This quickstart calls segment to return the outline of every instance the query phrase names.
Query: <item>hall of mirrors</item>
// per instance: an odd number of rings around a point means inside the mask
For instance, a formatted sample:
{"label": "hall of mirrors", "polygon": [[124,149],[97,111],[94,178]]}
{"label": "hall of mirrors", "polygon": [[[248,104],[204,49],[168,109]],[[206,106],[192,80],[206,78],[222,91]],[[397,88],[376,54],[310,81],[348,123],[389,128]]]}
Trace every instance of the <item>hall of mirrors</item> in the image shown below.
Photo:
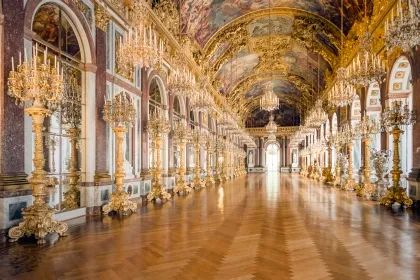
{"label": "hall of mirrors", "polygon": [[419,170],[420,126],[415,120],[420,103],[420,3],[416,0],[332,1],[212,1],[132,0],[126,1],[106,0],[5,0],[1,2],[0,41],[1,60],[0,137],[0,225],[3,242],[16,241],[32,235],[39,244],[44,244],[52,232],[65,237],[74,218],[117,216],[128,218],[150,204],[164,205],[212,188],[220,188],[217,194],[223,198],[225,184],[258,176],[274,176],[269,189],[275,188],[287,176],[351,194],[353,198],[401,211],[417,205],[420,198]]}

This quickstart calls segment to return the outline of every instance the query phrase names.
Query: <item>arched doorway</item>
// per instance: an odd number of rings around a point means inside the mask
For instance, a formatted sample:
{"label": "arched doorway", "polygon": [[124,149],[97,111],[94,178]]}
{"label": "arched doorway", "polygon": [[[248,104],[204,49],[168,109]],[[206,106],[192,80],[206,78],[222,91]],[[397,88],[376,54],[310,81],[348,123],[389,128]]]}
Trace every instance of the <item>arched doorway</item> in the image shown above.
{"label": "arched doorway", "polygon": [[268,144],[266,148],[266,167],[268,172],[277,172],[279,171],[280,151],[279,145],[275,143],[270,143],[272,144]]}

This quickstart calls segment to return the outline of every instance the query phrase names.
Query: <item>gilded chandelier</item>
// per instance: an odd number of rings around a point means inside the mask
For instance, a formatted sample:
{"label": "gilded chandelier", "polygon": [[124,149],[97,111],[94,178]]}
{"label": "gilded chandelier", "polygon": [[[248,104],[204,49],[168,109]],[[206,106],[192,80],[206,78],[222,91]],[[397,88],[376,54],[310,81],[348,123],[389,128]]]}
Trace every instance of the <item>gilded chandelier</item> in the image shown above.
{"label": "gilded chandelier", "polygon": [[348,67],[348,82],[352,85],[356,87],[368,87],[371,83],[376,82],[380,83],[386,74],[386,69],[385,64],[380,58],[372,49],[372,36],[369,32],[365,32],[364,36],[361,39],[360,48],[359,52],[352,62]]}
{"label": "gilded chandelier", "polygon": [[397,5],[397,11],[395,19],[393,10],[391,14],[391,20],[387,19],[385,23],[385,44],[388,49],[392,49],[396,47],[400,47],[405,53],[420,44],[420,2],[413,0],[398,0]]}
{"label": "gilded chandelier", "polygon": [[309,128],[315,128],[321,126],[328,119],[328,115],[327,115],[322,107],[322,100],[319,99],[315,104],[314,108],[310,111],[305,121],[305,126]]}
{"label": "gilded chandelier", "polygon": [[348,81],[348,72],[347,68],[341,67],[337,70],[337,74],[335,83],[328,93],[328,98],[330,103],[334,105],[339,107],[343,107],[351,104],[356,94],[356,90]]}
{"label": "gilded chandelier", "polygon": [[175,66],[175,69],[169,74],[168,79],[168,90],[173,94],[178,96],[187,97],[194,95],[195,83],[195,78],[193,74],[189,71],[187,67],[183,66]]}
{"label": "gilded chandelier", "polygon": [[262,110],[271,111],[272,111],[276,109],[279,107],[279,99],[275,93],[274,94],[272,84],[264,86],[264,90],[263,95],[260,100],[260,107]]}
{"label": "gilded chandelier", "polygon": [[164,44],[161,38],[158,38],[157,32],[153,30],[151,25],[146,24],[146,21],[141,21],[137,27],[128,31],[124,39],[121,39],[119,43],[119,47],[117,51],[117,65],[127,71],[131,70],[133,66],[145,67],[148,68],[153,67],[157,69],[160,69],[163,57],[164,48]]}

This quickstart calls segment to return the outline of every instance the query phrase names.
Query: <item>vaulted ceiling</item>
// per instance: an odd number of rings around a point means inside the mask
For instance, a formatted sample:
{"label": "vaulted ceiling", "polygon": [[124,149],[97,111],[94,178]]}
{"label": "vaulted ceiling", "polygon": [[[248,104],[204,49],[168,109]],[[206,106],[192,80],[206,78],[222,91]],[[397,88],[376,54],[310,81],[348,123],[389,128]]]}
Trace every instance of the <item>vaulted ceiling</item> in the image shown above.
{"label": "vaulted ceiling", "polygon": [[[347,34],[354,23],[365,15],[365,2],[367,3],[366,12],[371,13],[373,0],[280,0],[216,0],[182,0],[180,6],[182,31],[194,39],[201,48],[201,62],[214,85],[248,124],[261,123],[251,120],[268,114],[260,114],[259,101],[265,84],[272,83],[274,91],[280,99],[282,110],[277,110],[275,114],[289,113],[288,117],[277,116],[280,125],[295,125],[296,119],[311,106],[324,87],[326,78],[333,70],[339,60],[341,36]],[[293,123],[286,123],[285,119],[293,120]]]}

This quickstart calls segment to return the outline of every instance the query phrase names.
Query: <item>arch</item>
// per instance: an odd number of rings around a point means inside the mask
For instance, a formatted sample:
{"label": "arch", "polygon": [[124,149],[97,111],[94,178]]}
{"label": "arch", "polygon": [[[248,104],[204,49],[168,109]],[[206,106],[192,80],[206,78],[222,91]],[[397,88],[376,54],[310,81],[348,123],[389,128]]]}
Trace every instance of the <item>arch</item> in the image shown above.
{"label": "arch", "polygon": [[[389,93],[386,102],[389,106],[394,101],[398,100],[403,102],[403,104],[408,104],[411,111],[413,108],[413,97],[412,74],[412,70],[410,60],[405,56],[401,56],[396,59],[391,69],[388,83]],[[403,127],[404,133],[401,135],[399,148],[401,169],[403,173],[403,177],[408,175],[412,167],[413,157],[413,135],[412,126]],[[391,134],[388,134],[388,143],[392,143],[393,139]],[[390,145],[389,149],[393,154],[393,145]],[[392,160],[389,163],[391,169]],[[406,183],[406,179],[402,182]]]}
{"label": "arch", "polygon": [[150,81],[148,86],[149,98],[150,100],[152,87],[156,85],[159,91],[160,103],[163,107],[162,109],[166,110],[169,102],[168,101],[167,91],[166,91],[164,83],[160,76],[152,73],[152,75],[150,75],[149,80]]}
{"label": "arch", "polygon": [[59,7],[69,18],[73,29],[77,34],[79,36],[82,53],[82,61],[87,64],[96,64],[95,46],[93,37],[89,26],[83,16],[79,10],[71,0],[68,4],[63,1],[55,0],[28,0],[25,7],[25,16],[24,25],[27,30],[32,30],[32,25],[36,13],[42,5],[47,4],[53,4]]}

